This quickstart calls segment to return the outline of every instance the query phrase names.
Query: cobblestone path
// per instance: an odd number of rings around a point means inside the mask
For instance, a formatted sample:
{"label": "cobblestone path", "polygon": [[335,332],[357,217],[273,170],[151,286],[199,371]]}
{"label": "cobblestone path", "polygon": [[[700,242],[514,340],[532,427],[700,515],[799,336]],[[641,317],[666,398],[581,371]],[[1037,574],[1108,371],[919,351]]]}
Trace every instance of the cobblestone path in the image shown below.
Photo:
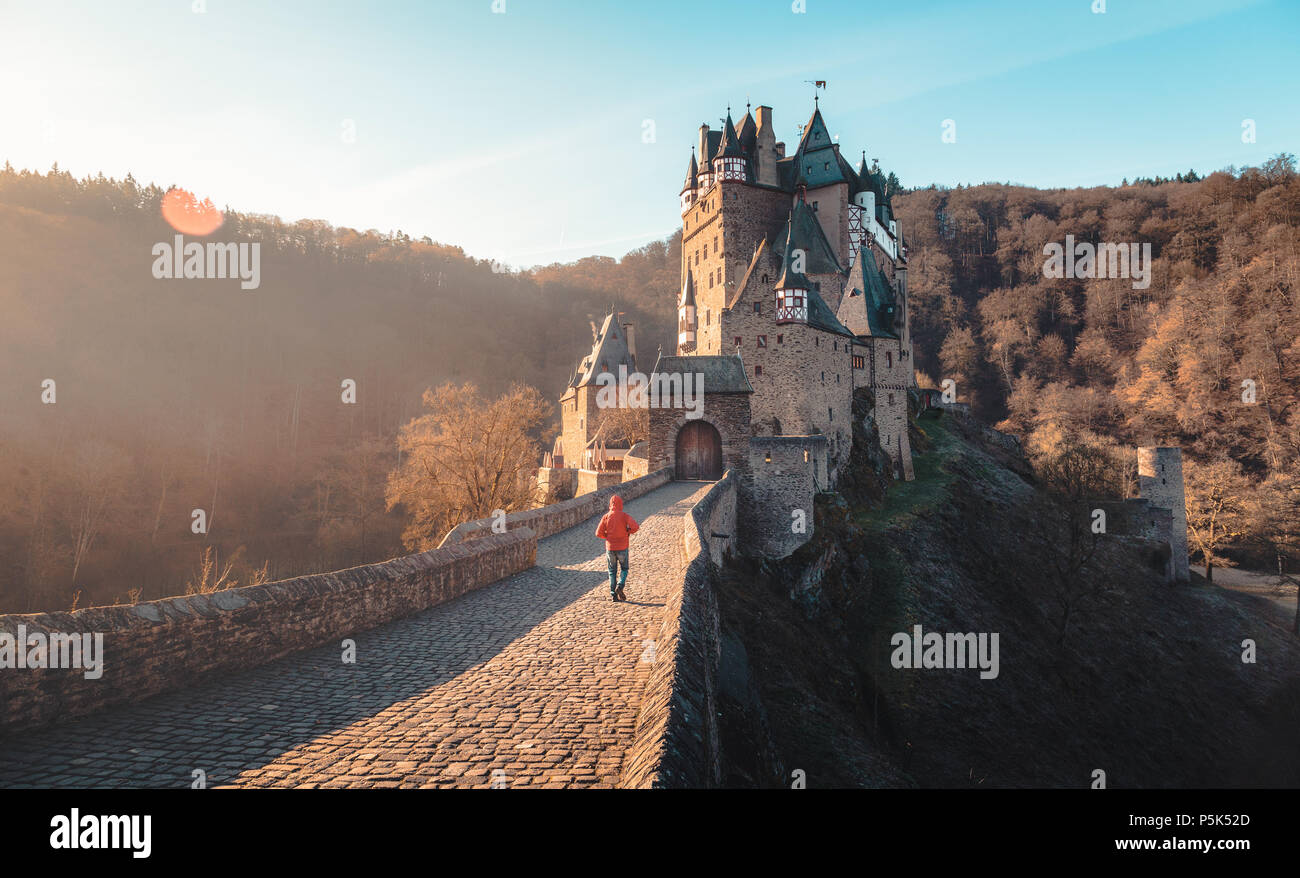
{"label": "cobblestone path", "polygon": [[608,787],[616,784],[630,742],[669,584],[682,581],[679,557],[685,512],[708,490],[707,482],[672,482],[626,506],[643,527],[633,538],[627,603],[610,602],[602,542],[593,536],[597,519],[540,541],[536,567],[405,619],[356,635],[357,663],[342,664],[340,647],[331,646],[300,653],[253,670],[0,741],[0,787],[190,787],[200,771],[207,786],[382,787],[387,786]]}

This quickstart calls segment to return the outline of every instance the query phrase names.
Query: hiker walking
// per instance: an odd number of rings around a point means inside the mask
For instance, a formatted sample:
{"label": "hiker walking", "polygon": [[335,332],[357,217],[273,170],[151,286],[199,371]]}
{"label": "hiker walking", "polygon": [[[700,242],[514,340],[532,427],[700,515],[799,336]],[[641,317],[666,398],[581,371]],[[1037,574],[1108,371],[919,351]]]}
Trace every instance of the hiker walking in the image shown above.
{"label": "hiker walking", "polygon": [[[607,560],[610,582],[611,599],[615,601],[627,601],[624,589],[628,573],[629,545],[629,537],[639,529],[639,525],[633,518],[622,511],[623,503],[621,497],[615,495],[610,498],[608,511],[602,518],[596,531],[596,536],[605,540],[607,548]],[[621,576],[616,576],[621,566]]]}

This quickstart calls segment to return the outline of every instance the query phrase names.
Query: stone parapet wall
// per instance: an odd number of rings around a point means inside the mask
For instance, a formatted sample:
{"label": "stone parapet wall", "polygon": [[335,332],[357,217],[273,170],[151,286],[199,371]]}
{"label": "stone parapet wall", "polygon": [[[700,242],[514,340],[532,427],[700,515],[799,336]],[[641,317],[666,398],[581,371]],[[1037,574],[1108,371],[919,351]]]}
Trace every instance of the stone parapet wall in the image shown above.
{"label": "stone parapet wall", "polygon": [[716,571],[733,544],[738,492],[736,477],[728,471],[685,517],[681,551],[686,565],[682,586],[668,598],[655,642],[655,663],[645,686],[632,745],[628,748],[620,783],[624,788],[692,788],[721,786],[720,736],[717,721],[716,679],[721,653],[720,623],[715,590]]}
{"label": "stone parapet wall", "polygon": [[90,608],[69,612],[0,616],[0,632],[15,639],[20,625],[26,632],[103,634],[103,676],[89,680],[81,669],[0,668],[0,732],[10,732],[140,699],[191,683],[207,673],[247,670],[301,650],[340,642],[344,637],[414,614],[535,565],[538,537],[531,529],[519,528],[504,534],[489,534],[476,541],[330,573],[309,575],[260,585],[121,606]]}
{"label": "stone parapet wall", "polygon": [[[639,497],[671,481],[671,470],[662,469],[641,478],[604,487],[596,491],[567,500],[534,509],[509,513],[504,516],[506,532],[519,528],[529,528],[541,539],[574,526],[606,509],[611,496],[616,493],[626,501]],[[461,524],[449,531],[440,543],[439,548],[469,540],[479,539],[493,533],[494,519],[489,517]]]}

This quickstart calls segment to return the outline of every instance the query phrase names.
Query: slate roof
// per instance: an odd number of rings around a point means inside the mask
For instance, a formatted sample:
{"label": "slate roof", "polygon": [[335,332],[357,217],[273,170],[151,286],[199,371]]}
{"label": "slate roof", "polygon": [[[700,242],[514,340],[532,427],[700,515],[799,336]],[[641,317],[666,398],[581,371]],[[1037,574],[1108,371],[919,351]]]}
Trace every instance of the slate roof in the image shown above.
{"label": "slate roof", "polygon": [[683,284],[679,307],[692,306],[696,305],[694,292],[693,277],[691,270],[688,268],[686,274],[686,278]]}
{"label": "slate roof", "polygon": [[805,181],[809,189],[841,182],[848,182],[848,177],[843,173],[847,166],[842,164],[819,110],[817,108],[806,126],[795,156],[797,163],[797,174]]}
{"label": "slate roof", "polygon": [[722,157],[732,157],[739,158],[743,155],[739,139],[729,111],[728,112],[719,146]]}
{"label": "slate roof", "polygon": [[834,248],[827,239],[820,223],[811,207],[804,200],[796,200],[787,223],[786,229],[781,232],[777,242],[781,253],[786,253],[789,240],[793,240],[792,248],[800,248],[805,251],[806,257],[804,274],[824,274],[837,273],[843,275],[845,272],[838,262]]}
{"label": "slate roof", "polygon": [[620,364],[627,365],[629,372],[635,371],[635,362],[629,353],[623,327],[619,325],[616,313],[612,311],[606,318],[594,341],[591,353],[583,359],[570,386],[578,387],[595,383],[596,376],[606,370],[616,375]]}
{"label": "slate roof", "polygon": [[864,246],[860,250],[849,275],[845,293],[840,305],[837,317],[856,337],[899,338],[894,328],[895,300],[887,280],[881,271],[870,248]]}
{"label": "slate roof", "polygon": [[753,388],[745,373],[744,364],[738,355],[675,356],[665,356],[661,354],[652,372],[651,378],[660,373],[699,373],[703,374],[703,392],[708,393],[753,393]]}
{"label": "slate roof", "polygon": [[[806,274],[844,274],[837,261],[814,214],[805,202],[798,201],[787,222],[787,226],[777,240],[783,254],[783,270],[772,289],[800,287],[808,290],[808,324],[822,330],[849,337],[854,333],[843,325],[826,303],[814,285],[807,279]],[[791,267],[792,253],[797,247],[806,253],[804,274],[794,272]]]}

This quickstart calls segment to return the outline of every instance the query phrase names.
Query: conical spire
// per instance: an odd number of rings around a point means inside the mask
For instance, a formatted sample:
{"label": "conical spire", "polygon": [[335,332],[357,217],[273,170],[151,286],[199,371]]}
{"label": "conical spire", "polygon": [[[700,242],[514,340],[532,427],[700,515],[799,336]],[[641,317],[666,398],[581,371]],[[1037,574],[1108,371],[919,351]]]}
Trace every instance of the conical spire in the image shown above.
{"label": "conical spire", "polygon": [[796,250],[802,251],[806,260],[807,249],[796,245],[794,238],[793,212],[787,220],[786,239],[782,267],[782,272],[775,284],[774,288],[778,290],[800,289],[807,290],[811,288],[811,284],[802,271],[797,271],[794,263]]}
{"label": "conical spire", "polygon": [[692,190],[697,187],[698,169],[694,147],[692,147],[692,151],[684,186],[682,191]]}
{"label": "conical spire", "polygon": [[695,307],[695,299],[693,283],[693,277],[691,272],[688,268],[682,287],[681,298],[679,303],[679,307]]}
{"label": "conical spire", "polygon": [[732,120],[729,106],[717,156],[732,158],[738,158],[743,156],[739,139]]}

